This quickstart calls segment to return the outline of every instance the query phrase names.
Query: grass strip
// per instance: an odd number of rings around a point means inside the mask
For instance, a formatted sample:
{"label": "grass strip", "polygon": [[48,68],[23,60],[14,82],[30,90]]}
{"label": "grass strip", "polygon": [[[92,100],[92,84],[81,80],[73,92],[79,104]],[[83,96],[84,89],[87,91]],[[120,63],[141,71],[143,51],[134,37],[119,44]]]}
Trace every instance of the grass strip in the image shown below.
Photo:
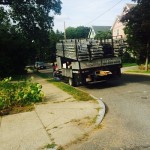
{"label": "grass strip", "polygon": [[35,74],[45,79],[48,79],[53,77],[52,73],[46,73],[36,72]]}
{"label": "grass strip", "polygon": [[138,65],[135,63],[123,63],[123,67],[127,67],[136,66]]}
{"label": "grass strip", "polygon": [[49,80],[47,81],[53,84],[67,93],[73,96],[73,98],[74,98],[79,101],[85,101],[94,100],[94,98],[93,98],[87,93],[76,88],[66,84],[66,83],[59,81],[55,80],[52,78],[52,74],[47,74],[38,72],[37,74],[36,72],[37,75],[43,78]]}
{"label": "grass strip", "polygon": [[146,71],[142,70],[130,70],[125,72],[129,72],[138,73],[150,74],[150,70]]}
{"label": "grass strip", "polygon": [[49,79],[48,81],[61,89],[74,97],[76,100],[81,101],[85,101],[94,100],[94,98],[93,98],[87,93],[76,88],[66,84],[67,83],[60,82],[62,81],[57,81],[53,79]]}

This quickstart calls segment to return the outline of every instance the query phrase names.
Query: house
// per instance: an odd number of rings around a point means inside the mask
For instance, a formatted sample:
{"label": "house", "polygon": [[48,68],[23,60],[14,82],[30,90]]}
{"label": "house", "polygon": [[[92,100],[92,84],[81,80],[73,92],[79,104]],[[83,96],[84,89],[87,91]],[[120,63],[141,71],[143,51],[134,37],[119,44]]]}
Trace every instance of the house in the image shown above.
{"label": "house", "polygon": [[91,39],[95,38],[96,34],[99,34],[97,33],[101,31],[104,32],[109,31],[111,28],[111,26],[92,26],[88,35],[88,38],[92,38]]}
{"label": "house", "polygon": [[124,7],[122,12],[121,15],[119,15],[117,16],[113,25],[111,28],[113,39],[126,39],[126,36],[124,32],[125,24],[124,24],[120,21],[123,15],[124,15],[129,12],[132,8],[136,6],[136,4],[126,4],[125,7]]}

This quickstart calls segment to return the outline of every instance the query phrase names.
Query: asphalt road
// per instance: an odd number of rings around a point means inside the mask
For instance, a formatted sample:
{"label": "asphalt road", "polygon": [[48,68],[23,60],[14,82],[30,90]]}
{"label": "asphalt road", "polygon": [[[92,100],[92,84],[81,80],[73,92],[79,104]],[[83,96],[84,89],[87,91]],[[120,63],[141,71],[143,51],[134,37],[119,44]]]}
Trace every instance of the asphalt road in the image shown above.
{"label": "asphalt road", "polygon": [[134,75],[130,75],[124,74],[120,80],[103,83],[85,87],[83,86],[79,88],[86,91],[94,96],[98,98],[102,98],[103,102],[107,105],[107,112],[104,119],[102,123],[102,128],[93,133],[89,136],[88,140],[80,142],[69,147],[66,149],[73,150],[150,150],[150,76]]}

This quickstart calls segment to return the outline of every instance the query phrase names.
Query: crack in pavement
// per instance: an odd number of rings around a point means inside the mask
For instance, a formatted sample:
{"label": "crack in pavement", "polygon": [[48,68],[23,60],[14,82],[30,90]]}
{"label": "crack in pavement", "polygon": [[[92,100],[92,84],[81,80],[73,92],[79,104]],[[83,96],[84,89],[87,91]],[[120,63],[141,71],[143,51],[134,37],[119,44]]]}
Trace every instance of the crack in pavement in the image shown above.
{"label": "crack in pavement", "polygon": [[43,123],[38,114],[36,110],[34,110],[37,116],[43,127],[50,141],[52,142],[52,139],[50,135],[47,131],[46,128]]}

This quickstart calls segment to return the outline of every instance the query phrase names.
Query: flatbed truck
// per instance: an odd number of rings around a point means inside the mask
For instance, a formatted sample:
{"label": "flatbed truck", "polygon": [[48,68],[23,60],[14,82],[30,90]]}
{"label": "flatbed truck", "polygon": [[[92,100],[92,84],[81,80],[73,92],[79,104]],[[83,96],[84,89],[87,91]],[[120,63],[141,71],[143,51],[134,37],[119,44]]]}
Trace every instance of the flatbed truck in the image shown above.
{"label": "flatbed truck", "polygon": [[99,82],[106,81],[112,79],[117,78],[121,76],[121,69],[122,65],[121,56],[119,56],[119,52],[117,55],[115,52],[111,43],[112,41],[108,40],[104,42],[100,40],[95,40],[85,39],[81,40],[69,39],[70,40],[65,40],[61,41],[56,44],[56,60],[58,68],[61,73],[61,76],[66,79],[71,86],[76,86],[95,83],[95,82]]}

